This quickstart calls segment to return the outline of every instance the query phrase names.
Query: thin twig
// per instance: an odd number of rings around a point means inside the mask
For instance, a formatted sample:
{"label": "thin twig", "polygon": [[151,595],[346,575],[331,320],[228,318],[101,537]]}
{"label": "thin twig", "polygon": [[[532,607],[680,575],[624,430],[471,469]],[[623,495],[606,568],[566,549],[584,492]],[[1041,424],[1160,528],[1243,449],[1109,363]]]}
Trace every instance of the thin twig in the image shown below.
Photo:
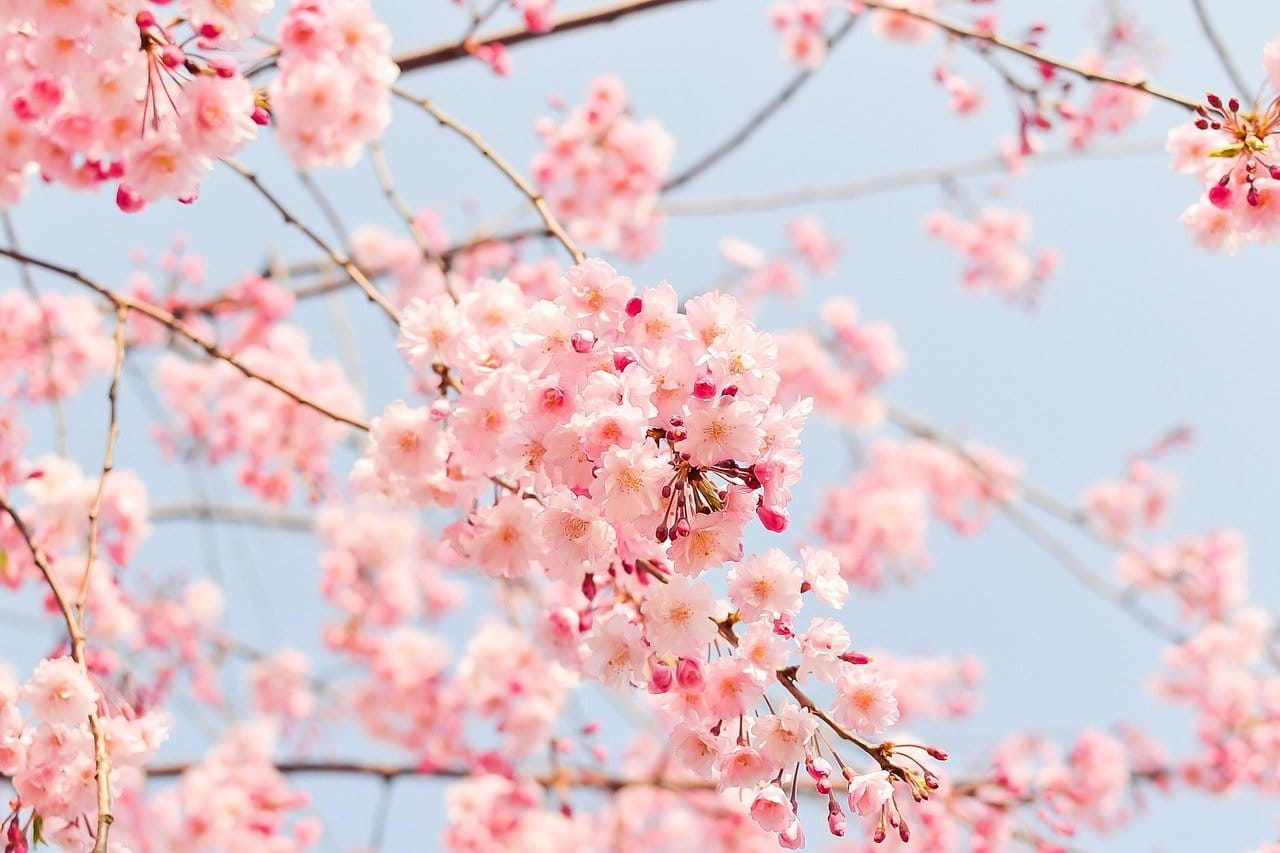
{"label": "thin twig", "polygon": [[[1143,608],[1135,601],[1128,590],[1109,581],[1092,570],[1064,544],[1023,510],[1015,499],[996,499],[996,505],[1009,521],[1052,555],[1078,580],[1101,597],[1124,610],[1146,629],[1174,643],[1182,643],[1187,639],[1181,631]],[[909,433],[946,449],[968,464],[974,471],[994,485],[1003,485],[1004,479],[993,473],[961,442],[929,424],[918,416],[895,404],[888,403],[888,419]],[[1017,493],[1029,502],[1070,524],[1109,547],[1137,553],[1138,549],[1126,540],[1107,536],[1096,528],[1086,513],[1064,503],[1046,491],[1020,478],[1015,481]]]}
{"label": "thin twig", "polygon": [[[0,510],[7,514],[27,546],[35,563],[61,612],[67,631],[72,659],[79,665],[86,679],[90,678],[86,660],[86,640],[82,625],[75,612],[72,603],[52,569],[44,552],[35,539],[30,529],[9,501],[7,494],[0,490]],[[110,762],[105,733],[96,707],[90,711],[88,720],[93,740],[97,807],[98,812],[93,853],[107,853],[109,829],[114,819],[111,808],[110,775]]]}
{"label": "thin twig", "polygon": [[383,777],[374,812],[373,821],[370,835],[369,850],[377,852],[382,850],[384,840],[389,820],[391,807],[395,784],[395,779]]}
{"label": "thin twig", "polygon": [[[824,184],[750,195],[668,201],[661,206],[663,211],[674,216],[699,216],[764,210],[811,203],[847,200],[915,186],[936,184],[945,179],[1007,170],[1007,162],[997,154],[944,166],[910,169],[841,184]],[[1152,155],[1163,151],[1163,143],[1152,141],[1104,147],[1088,150],[1065,148],[1039,153],[1029,158],[1033,164],[1051,165],[1078,162],[1090,157],[1123,157]]]}
{"label": "thin twig", "polygon": [[418,247],[424,261],[435,265],[441,274],[446,292],[454,303],[458,303],[458,298],[449,281],[449,266],[447,260],[433,251],[412,210],[396,189],[389,163],[381,145],[376,139],[369,143],[370,158],[380,187],[386,199],[405,224]]}
{"label": "thin twig", "polygon": [[70,268],[9,249],[0,248],[0,254],[62,276],[92,290],[108,300],[117,308],[126,308],[154,320],[195,344],[209,356],[227,363],[246,377],[263,383],[298,403],[331,419],[367,432],[370,426],[360,419],[337,412],[266,375],[259,373],[245,365],[233,355],[222,350],[215,344],[194,331],[167,311],[150,303],[116,292]]}
{"label": "thin twig", "polygon": [[930,24],[957,38],[974,40],[1020,55],[1043,65],[1057,68],[1091,82],[1107,83],[1135,90],[1186,109],[1194,110],[1200,106],[1200,102],[1154,86],[1143,80],[1126,79],[1107,73],[1089,69],[1052,56],[994,33],[947,21],[930,13],[907,8],[880,0],[862,0],[862,4],[869,8],[895,12]]}
{"label": "thin twig", "polygon": [[[801,70],[779,91],[761,106],[730,136],[687,167],[669,179],[662,187],[664,192],[677,189],[699,176],[743,144],[764,126],[766,122],[797,94],[803,87],[823,66]],[[827,50],[832,52],[852,30],[859,19],[858,15],[850,14],[827,40]]]}
{"label": "thin twig", "polygon": [[[339,346],[348,378],[356,385],[362,400],[367,398],[367,389],[363,380],[359,342],[339,296],[335,294],[326,297],[325,303]],[[346,254],[351,256],[352,250],[348,230],[337,208],[311,174],[304,170],[298,170],[299,180],[311,196],[337,236]]]}
{"label": "thin twig", "polygon": [[1210,19],[1203,0],[1191,0],[1192,6],[1199,23],[1200,27],[1223,68],[1241,96],[1245,96],[1249,88],[1244,76],[1234,62],[1217,32]]}
{"label": "thin twig", "polygon": [[420,107],[438,122],[469,141],[476,150],[496,166],[529,201],[542,219],[546,227],[563,246],[577,264],[583,262],[586,256],[568,234],[553,214],[541,193],[537,190],[475,131],[440,110],[430,99],[416,95],[400,87],[393,87],[392,91],[398,97]]}
{"label": "thin twig", "polygon": [[677,4],[687,0],[634,0],[569,14],[554,21],[551,29],[545,32],[534,32],[523,26],[514,27],[482,38],[444,44],[400,55],[393,59],[403,74],[470,56],[476,48],[497,45],[508,47],[525,42],[610,22],[641,12]]}
{"label": "thin twig", "polygon": [[280,214],[286,224],[295,227],[332,260],[339,267],[344,270],[354,283],[360,287],[370,301],[377,305],[398,325],[400,321],[399,313],[373,285],[363,271],[348,258],[333,248],[310,227],[299,219],[265,186],[257,175],[242,164],[230,158],[223,158],[222,162],[246,179]]}
{"label": "thin twig", "polygon": [[1048,552],[1079,581],[1100,597],[1116,605],[1147,630],[1175,644],[1183,644],[1187,639],[1185,634],[1139,605],[1124,589],[1110,582],[1095,572],[1068,547],[1037,522],[1016,503],[1011,501],[1003,501],[998,504],[1000,510],[1011,523]]}
{"label": "thin twig", "polygon": [[314,529],[314,519],[308,514],[262,507],[193,502],[162,505],[152,508],[148,520],[154,523],[186,521],[216,521],[312,533]]}
{"label": "thin twig", "polygon": [[115,359],[108,392],[108,425],[104,455],[97,487],[89,509],[88,520],[89,528],[85,568],[80,581],[76,602],[76,611],[79,619],[83,621],[91,574],[98,553],[100,516],[107,480],[114,466],[114,456],[119,431],[118,412],[118,392],[126,354],[125,332],[129,309],[122,306],[116,306],[116,324],[114,336]]}

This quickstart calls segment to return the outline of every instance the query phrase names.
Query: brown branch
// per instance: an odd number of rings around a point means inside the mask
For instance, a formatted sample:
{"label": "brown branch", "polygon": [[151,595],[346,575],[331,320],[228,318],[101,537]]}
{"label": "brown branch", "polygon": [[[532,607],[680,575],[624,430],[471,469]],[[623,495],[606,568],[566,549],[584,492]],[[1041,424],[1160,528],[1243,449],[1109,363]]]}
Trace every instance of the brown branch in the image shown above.
{"label": "brown branch", "polygon": [[[796,74],[786,85],[759,108],[730,136],[666,182],[661,189],[665,192],[676,189],[698,177],[743,144],[764,126],[766,122],[796,95],[803,87],[823,66],[817,68],[805,69]],[[826,41],[828,51],[833,51],[852,30],[859,19],[858,15],[850,14]]]}
{"label": "brown branch", "polygon": [[240,163],[230,158],[223,158],[222,162],[246,179],[280,214],[286,224],[294,227],[302,233],[348,275],[353,282],[362,290],[370,301],[377,305],[398,325],[400,321],[399,313],[372,284],[362,270],[349,259],[334,249],[311,228],[299,219],[264,185],[256,174]]}
{"label": "brown branch", "polygon": [[[0,490],[0,510],[8,515],[30,551],[34,562],[43,577],[61,612],[67,631],[72,659],[79,665],[86,679],[90,678],[86,660],[86,640],[82,625],[69,598],[28,526],[9,501],[7,494]],[[94,745],[94,758],[98,817],[93,853],[107,853],[109,829],[114,819],[111,808],[110,777],[110,762],[105,733],[96,707],[90,711],[88,720]]]}
{"label": "brown branch", "polygon": [[193,343],[210,357],[227,363],[249,379],[261,382],[300,404],[329,418],[367,432],[370,426],[360,419],[337,412],[266,375],[257,372],[245,365],[235,356],[222,350],[215,344],[194,331],[167,311],[153,304],[116,292],[70,268],[13,250],[0,247],[0,254],[62,276],[92,290],[111,302],[114,307],[127,309],[152,319]]}
{"label": "brown branch", "polygon": [[536,33],[523,26],[510,28],[479,39],[469,39],[443,44],[398,56],[393,59],[403,74],[467,57],[477,48],[496,45],[510,47],[527,41],[540,39],[614,21],[638,13],[680,3],[686,0],[633,0],[566,15],[553,22],[552,29],[546,32]]}
{"label": "brown branch", "polygon": [[[423,777],[447,779],[465,779],[476,775],[472,768],[435,767],[419,764],[380,764],[349,761],[300,760],[277,763],[274,769],[283,774],[300,774],[366,776],[389,781],[407,777]],[[702,780],[655,780],[648,778],[631,778],[619,777],[588,770],[561,768],[558,773],[532,775],[525,778],[544,787],[577,787],[592,788],[613,792],[630,787],[656,787],[668,790],[716,791],[716,783]],[[145,771],[148,778],[162,778],[180,776],[196,765],[195,761],[153,765]]]}
{"label": "brown branch", "polygon": [[1126,79],[1100,71],[1094,71],[1047,54],[994,33],[947,21],[927,12],[917,11],[879,0],[862,0],[864,7],[895,12],[930,24],[957,38],[980,42],[1030,59],[1044,66],[1054,67],[1091,82],[1111,84],[1135,90],[1186,109],[1194,110],[1201,105],[1200,101],[1191,99],[1154,86],[1143,80]]}
{"label": "brown branch", "polygon": [[398,97],[418,106],[434,118],[440,124],[466,139],[483,156],[495,165],[529,201],[542,219],[547,229],[564,247],[576,263],[584,262],[586,256],[568,234],[553,214],[543,196],[513,167],[500,155],[475,131],[440,110],[430,99],[416,95],[400,87],[393,87],[392,91]]}
{"label": "brown branch", "polygon": [[108,392],[108,424],[105,450],[97,487],[89,509],[88,518],[89,529],[85,567],[79,586],[76,602],[76,611],[79,619],[83,620],[91,573],[98,553],[100,516],[107,480],[114,466],[114,456],[119,431],[118,414],[118,391],[126,355],[125,331],[129,308],[117,306],[114,338],[115,359]]}

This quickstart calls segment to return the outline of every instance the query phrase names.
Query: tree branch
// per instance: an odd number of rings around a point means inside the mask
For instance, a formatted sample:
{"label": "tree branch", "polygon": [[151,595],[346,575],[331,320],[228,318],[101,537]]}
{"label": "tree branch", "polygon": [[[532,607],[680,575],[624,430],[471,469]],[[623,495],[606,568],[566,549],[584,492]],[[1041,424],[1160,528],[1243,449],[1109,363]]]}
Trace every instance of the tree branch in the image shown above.
{"label": "tree branch", "polygon": [[314,520],[311,515],[263,507],[199,503],[163,504],[152,509],[148,519],[153,523],[184,521],[216,521],[304,532],[313,532]]}
{"label": "tree branch", "polygon": [[362,271],[350,260],[333,248],[311,228],[299,219],[270,191],[264,185],[256,174],[240,163],[230,158],[223,158],[222,162],[246,179],[281,215],[285,223],[298,229],[339,267],[344,270],[350,278],[366,295],[368,299],[382,309],[398,326],[400,322],[399,312],[377,290]]}
{"label": "tree branch", "polygon": [[[702,199],[672,200],[662,204],[662,211],[674,216],[700,216],[764,210],[811,203],[845,200],[916,186],[935,184],[958,177],[1007,170],[1006,161],[997,154],[944,166],[905,170],[841,184],[824,184],[773,192]],[[1153,141],[1100,148],[1089,151],[1067,148],[1044,152],[1029,158],[1034,164],[1052,165],[1077,162],[1091,155],[1109,157],[1145,156],[1163,152],[1163,143]]]}
{"label": "tree branch", "polygon": [[556,20],[548,32],[534,32],[525,27],[514,27],[481,38],[448,43],[397,56],[393,59],[403,74],[466,57],[478,47],[498,45],[509,47],[528,41],[544,38],[615,21],[634,14],[677,4],[687,0],[633,0],[566,15]]}
{"label": "tree branch", "polygon": [[[44,579],[63,617],[67,632],[72,659],[79,665],[86,679],[90,679],[86,658],[86,640],[82,625],[69,598],[28,526],[9,501],[7,494],[0,489],[0,510],[7,514],[30,551],[33,560]],[[114,819],[112,812],[110,786],[110,763],[105,734],[97,707],[90,711],[88,720],[93,740],[97,806],[98,814],[93,853],[107,853],[109,829]]]}
{"label": "tree branch", "polygon": [[[786,85],[755,112],[732,135],[666,182],[662,188],[664,192],[677,189],[700,175],[743,144],[760,129],[776,113],[798,93],[803,87],[823,66],[801,70]],[[827,40],[828,52],[834,50],[851,31],[859,20],[859,15],[850,14]]]}
{"label": "tree branch", "polygon": [[108,477],[114,466],[114,454],[119,431],[118,416],[118,390],[126,355],[125,329],[129,308],[117,306],[114,338],[115,359],[108,394],[108,423],[106,443],[100,477],[88,513],[88,538],[85,567],[79,586],[76,602],[76,611],[79,619],[83,620],[91,573],[97,557],[101,508]]}
{"label": "tree branch", "polygon": [[6,248],[0,248],[0,254],[62,276],[92,290],[108,300],[117,308],[125,308],[152,319],[193,343],[211,357],[226,362],[246,377],[263,383],[298,403],[331,419],[367,432],[370,426],[360,419],[339,413],[275,380],[248,367],[233,355],[222,350],[216,345],[191,329],[167,311],[153,304],[116,292],[70,268]]}
{"label": "tree branch", "polygon": [[434,118],[440,124],[466,139],[482,155],[496,166],[529,201],[542,219],[547,229],[564,247],[576,263],[584,262],[586,256],[555,217],[542,195],[513,167],[500,155],[475,131],[440,110],[430,99],[416,95],[400,87],[393,87],[392,91],[398,97],[418,106]]}
{"label": "tree branch", "polygon": [[1200,102],[1154,86],[1144,80],[1131,80],[1102,72],[1094,71],[1052,56],[994,33],[947,21],[929,13],[906,8],[879,0],[861,0],[865,7],[894,12],[931,24],[956,38],[973,40],[1017,54],[1046,66],[1057,68],[1091,82],[1111,84],[1135,90],[1186,109],[1193,110],[1200,106]]}
{"label": "tree branch", "polygon": [[1191,0],[1192,6],[1201,28],[1212,49],[1230,80],[1236,87],[1240,96],[1245,96],[1249,88],[1241,72],[1234,62],[1220,38],[1209,17],[1203,0]]}

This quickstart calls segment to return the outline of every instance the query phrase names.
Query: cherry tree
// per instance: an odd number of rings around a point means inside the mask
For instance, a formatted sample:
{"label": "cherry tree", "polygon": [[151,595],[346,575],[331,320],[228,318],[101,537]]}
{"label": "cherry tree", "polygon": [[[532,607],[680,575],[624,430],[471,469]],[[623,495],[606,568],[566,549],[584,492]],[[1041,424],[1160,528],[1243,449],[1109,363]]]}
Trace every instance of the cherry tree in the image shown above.
{"label": "cherry tree", "polygon": [[[7,0],[0,24],[0,191],[6,260],[0,342],[0,771],[4,852],[322,849],[336,825],[357,826],[380,849],[393,808],[424,816],[414,847],[466,850],[1030,849],[1062,852],[1176,809],[1176,796],[1249,794],[1261,804],[1246,837],[1275,853],[1280,782],[1280,651],[1271,614],[1248,586],[1245,535],[1230,528],[1169,531],[1178,485],[1172,466],[1194,436],[1176,424],[1065,495],[1044,487],[1022,455],[896,401],[907,353],[892,319],[864,310],[848,259],[899,229],[946,260],[958,289],[1036,321],[1070,256],[1016,204],[1020,182],[1054,164],[1125,157],[1135,128],[1156,120],[1186,196],[1180,210],[1140,198],[1147,219],[1182,221],[1181,241],[1223,256],[1280,238],[1280,38],[1257,56],[1259,91],[1198,0],[1186,5],[1218,66],[1195,69],[1208,83],[1185,93],[1160,85],[1160,32],[1115,2],[1092,9],[1087,49],[1059,38],[1084,10],[1055,8],[1064,21],[1031,19],[1012,2],[635,0],[598,5],[541,0],[372,5],[368,0]],[[1033,718],[990,739],[982,731],[983,662],[933,643],[895,586],[923,599],[958,549],[938,546],[945,534],[981,542],[997,524],[1016,533],[1161,651],[1141,664],[1172,725],[1116,716],[1047,735]],[[901,100],[893,116],[863,116],[884,157],[859,182],[699,197],[691,189],[785,122],[800,93],[859,42],[892,48],[939,97],[929,109]],[[781,81],[743,117],[707,109],[712,145],[678,145],[659,100],[640,100],[588,38],[686,27],[684,15],[754,28],[770,49],[749,58]],[[820,203],[933,186],[943,200],[872,235],[844,235],[818,218]],[[490,130],[503,113],[449,73],[549,97],[524,137]],[[401,178],[414,157],[482,171],[500,192],[461,199]],[[663,247],[696,217],[711,223],[718,274],[701,281],[667,264]],[[188,215],[216,204],[272,217],[260,244],[218,244],[234,216],[184,235]],[[965,127],[979,142],[951,166],[919,166],[911,146],[927,127]],[[23,228],[25,214],[52,198],[79,211],[119,257],[105,258],[73,229]],[[248,566],[247,546],[215,560],[226,527],[287,549],[286,565]],[[900,75],[845,81],[839,110],[860,116],[859,85],[894,96]],[[741,238],[728,217],[746,210],[775,212],[769,241]],[[574,89],[558,95],[537,79],[539,55],[573,66]],[[898,629],[880,634],[848,615],[861,601],[888,613]],[[786,129],[789,157],[802,161],[816,127]],[[1146,163],[1125,167],[1136,193],[1166,175]],[[333,807],[312,798],[324,778],[342,785]],[[653,62],[698,64],[645,42]],[[268,632],[243,630],[252,612],[268,613]],[[1006,607],[1030,612],[1054,603],[1011,599]]]}

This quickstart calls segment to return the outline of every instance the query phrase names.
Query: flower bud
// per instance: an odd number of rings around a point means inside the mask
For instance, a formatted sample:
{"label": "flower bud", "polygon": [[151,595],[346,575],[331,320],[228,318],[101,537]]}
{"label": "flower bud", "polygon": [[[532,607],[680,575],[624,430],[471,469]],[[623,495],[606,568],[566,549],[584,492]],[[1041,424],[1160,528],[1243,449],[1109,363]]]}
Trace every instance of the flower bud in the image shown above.
{"label": "flower bud", "polygon": [[595,342],[595,335],[589,330],[581,330],[574,333],[571,339],[571,345],[574,351],[580,354],[584,354],[590,352]]}
{"label": "flower bud", "polygon": [[660,694],[668,692],[675,681],[675,675],[670,665],[664,662],[660,662],[651,667],[648,685],[649,693]]}
{"label": "flower bud", "polygon": [[681,658],[678,663],[676,673],[677,682],[682,690],[696,693],[702,689],[704,682],[703,664],[698,658]]}

